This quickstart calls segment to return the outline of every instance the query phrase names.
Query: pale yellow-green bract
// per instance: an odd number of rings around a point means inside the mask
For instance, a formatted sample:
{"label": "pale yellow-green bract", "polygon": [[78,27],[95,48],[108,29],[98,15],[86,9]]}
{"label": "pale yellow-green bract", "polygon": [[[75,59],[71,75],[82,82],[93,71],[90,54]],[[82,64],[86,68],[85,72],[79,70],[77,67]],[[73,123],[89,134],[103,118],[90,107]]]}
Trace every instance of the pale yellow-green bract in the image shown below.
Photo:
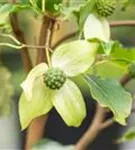
{"label": "pale yellow-green bract", "polygon": [[[22,129],[25,129],[33,119],[44,114],[48,113],[54,106],[63,119],[68,126],[73,126],[78,127],[82,122],[86,115],[86,109],[84,101],[81,93],[79,89],[75,83],[71,80],[68,78],[64,84],[59,90],[54,90],[50,89],[44,84],[43,79],[43,74],[47,72],[48,68],[48,67],[45,63],[41,63],[33,68],[30,72],[25,80],[21,85],[22,89],[23,87],[23,92],[20,99],[19,106],[20,121],[21,123]],[[94,60],[98,46],[98,44],[96,43],[91,43],[87,41],[83,40],[79,40],[64,44],[58,47],[54,52],[51,59],[52,67],[57,67],[64,71],[65,74],[69,77],[75,76],[85,72],[92,64]]]}
{"label": "pale yellow-green bract", "polygon": [[106,18],[100,18],[97,16],[93,14],[90,14],[87,18],[84,25],[84,36],[86,40],[93,39],[98,39],[105,42],[108,42],[110,38],[110,29],[109,24]]}

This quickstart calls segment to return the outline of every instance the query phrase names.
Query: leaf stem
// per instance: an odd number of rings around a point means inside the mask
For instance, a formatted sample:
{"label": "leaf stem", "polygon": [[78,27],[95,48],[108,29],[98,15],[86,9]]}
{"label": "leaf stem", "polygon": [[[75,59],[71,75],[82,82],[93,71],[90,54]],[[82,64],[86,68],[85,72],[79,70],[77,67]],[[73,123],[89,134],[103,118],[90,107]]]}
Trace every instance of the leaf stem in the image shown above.
{"label": "leaf stem", "polygon": [[42,12],[45,13],[45,0],[42,0]]}
{"label": "leaf stem", "polygon": [[43,45],[44,46],[40,45],[42,46],[38,45],[29,45],[21,43],[19,44],[21,45],[16,45],[8,43],[0,43],[0,46],[5,46],[10,47],[16,49],[30,48],[36,49],[34,48],[40,49],[44,49],[42,48],[46,49],[47,48],[49,52],[53,53],[53,51],[51,47],[47,47]]}
{"label": "leaf stem", "polygon": [[13,36],[9,34],[0,34],[0,36],[5,37],[7,37],[14,41],[16,44],[21,45],[21,42],[19,41]]}
{"label": "leaf stem", "polygon": [[5,46],[10,47],[16,49],[21,49],[25,47],[23,45],[19,46],[8,43],[0,43],[0,46]]}

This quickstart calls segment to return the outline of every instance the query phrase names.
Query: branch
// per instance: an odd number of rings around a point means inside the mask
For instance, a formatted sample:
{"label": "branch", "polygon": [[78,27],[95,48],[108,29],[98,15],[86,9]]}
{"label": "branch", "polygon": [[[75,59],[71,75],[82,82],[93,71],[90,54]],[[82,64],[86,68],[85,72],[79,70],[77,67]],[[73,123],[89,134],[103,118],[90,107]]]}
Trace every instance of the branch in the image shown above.
{"label": "branch", "polygon": [[[110,24],[111,27],[115,27],[128,26],[134,26],[135,28],[135,21],[133,20],[126,20],[122,21],[111,21]],[[76,31],[75,31],[71,33],[70,33],[58,41],[53,47],[54,48],[61,44],[63,41],[68,40],[68,39],[73,37],[77,35],[78,31],[77,29]]]}
{"label": "branch", "polygon": [[[52,39],[54,25],[55,23],[54,19],[51,18],[47,16],[44,16],[43,21],[40,32],[39,43],[39,44],[40,50],[38,47],[37,55],[37,59],[36,64],[40,64],[38,63],[46,61],[44,62],[48,63],[48,51],[49,50],[48,47],[50,47]],[[25,150],[29,150],[33,144],[34,144],[42,138],[44,133],[44,129],[47,121],[48,115],[49,114],[45,115],[44,115],[37,118],[33,120],[29,127],[27,131],[27,135],[26,140]],[[44,45],[46,46],[44,47],[40,47],[40,46]]]}
{"label": "branch", "polygon": [[114,124],[114,120],[111,118],[109,119],[108,119],[104,122],[101,124],[100,129],[101,130],[102,130]]}
{"label": "branch", "polygon": [[111,21],[110,24],[111,27],[115,27],[128,26],[135,26],[135,20],[123,20],[119,21]]}
{"label": "branch", "polygon": [[122,77],[120,81],[121,85],[123,85],[123,86],[129,82],[132,78],[130,74],[126,74],[126,75]]}
{"label": "branch", "polygon": [[[26,42],[24,36],[24,34],[21,28],[20,28],[17,16],[17,14],[13,13],[15,14],[10,14],[10,23],[14,34],[18,41],[19,41],[25,44]],[[21,52],[20,50],[20,53],[21,55],[24,68],[25,71],[28,72],[32,69],[32,66],[31,61],[29,56],[27,47],[23,47],[22,50]]]}
{"label": "branch", "polygon": [[104,108],[101,107],[101,106],[97,104],[97,106],[96,113],[92,122],[92,123],[84,134],[77,143],[76,146],[76,150],[85,150],[87,148],[88,144],[92,142],[97,136],[100,132],[101,130],[100,126],[103,120],[104,120],[105,112]]}
{"label": "branch", "polygon": [[[41,27],[39,41],[39,46],[45,45],[47,44],[45,44],[47,40],[48,40],[46,34],[47,36],[48,30],[48,28],[52,28],[50,29],[52,30],[53,29],[54,21],[55,23],[54,19],[50,18],[50,17],[46,15],[43,17],[43,21]],[[45,52],[45,48],[42,48],[38,49],[37,59],[36,62],[37,64],[41,62],[45,62],[43,61],[47,62],[47,56]],[[52,38],[52,33],[54,32],[51,32],[50,38],[51,36]],[[51,39],[48,44],[49,46],[50,44]],[[50,26],[50,24],[52,24],[51,27]]]}

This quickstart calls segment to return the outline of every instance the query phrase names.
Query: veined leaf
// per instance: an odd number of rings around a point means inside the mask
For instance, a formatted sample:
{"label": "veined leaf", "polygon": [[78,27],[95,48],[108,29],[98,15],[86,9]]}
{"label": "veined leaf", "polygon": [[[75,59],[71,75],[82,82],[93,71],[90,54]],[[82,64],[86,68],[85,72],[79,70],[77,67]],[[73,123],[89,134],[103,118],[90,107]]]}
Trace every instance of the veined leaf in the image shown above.
{"label": "veined leaf", "polygon": [[48,139],[44,139],[42,140],[35,145],[33,146],[32,150],[40,150],[38,149],[47,150],[74,150],[74,146],[73,145],[69,145],[65,146],[55,141]]}
{"label": "veined leaf", "polygon": [[115,46],[114,47],[110,55],[110,58],[114,61],[122,65],[126,65],[130,63],[135,61],[135,48],[134,47],[132,48],[124,48],[122,45],[118,44]]}
{"label": "veined leaf", "polygon": [[107,107],[113,112],[114,116],[114,120],[118,122],[123,125],[127,124],[126,123],[125,119],[130,115],[132,102],[132,98],[130,93],[126,92],[124,88],[122,87],[118,81],[112,79],[100,78],[95,76],[91,76],[85,75],[85,77],[84,79],[86,83],[89,86],[92,97],[102,106],[105,107]]}
{"label": "veined leaf", "polygon": [[89,73],[87,74],[99,76],[101,77],[105,77],[106,79],[106,77],[118,80],[125,74],[128,73],[128,67],[126,66],[124,66],[112,61],[106,60],[107,61],[102,61],[97,63],[88,69],[90,70],[86,71]]}

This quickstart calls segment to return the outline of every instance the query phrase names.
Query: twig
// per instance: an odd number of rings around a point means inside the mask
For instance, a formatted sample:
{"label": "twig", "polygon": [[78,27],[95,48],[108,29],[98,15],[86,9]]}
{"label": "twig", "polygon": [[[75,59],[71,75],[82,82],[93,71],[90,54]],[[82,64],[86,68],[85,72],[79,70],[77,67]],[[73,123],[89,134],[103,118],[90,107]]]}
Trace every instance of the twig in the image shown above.
{"label": "twig", "polygon": [[123,86],[129,82],[132,78],[130,74],[127,74],[121,78],[120,82]]}
{"label": "twig", "polygon": [[101,130],[102,130],[114,124],[114,120],[111,118],[107,120],[101,124],[100,129]]}
{"label": "twig", "polygon": [[[134,26],[135,28],[135,21],[133,20],[125,20],[121,21],[111,21],[110,24],[111,27],[115,27],[128,26]],[[77,30],[73,32],[68,34],[68,35],[65,36],[56,43],[53,47],[54,48],[61,44],[63,41],[68,40],[68,39],[73,37],[77,35],[78,31]]]}
{"label": "twig", "polygon": [[[18,21],[17,14],[13,13],[15,14],[10,14],[10,21],[12,28],[13,32],[17,39],[18,40],[23,43],[25,44],[26,42],[25,41],[24,34],[22,30],[19,25]],[[20,51],[24,67],[25,71],[28,72],[32,69],[32,66],[30,58],[28,52],[27,47],[25,47],[21,50],[23,51]]]}
{"label": "twig", "polygon": [[92,123],[84,134],[77,143],[75,148],[77,149],[75,150],[85,150],[87,147],[89,142],[90,144],[97,136],[99,134],[101,130],[100,126],[103,120],[104,120],[105,112],[104,108],[101,107],[101,106],[97,104],[97,106],[96,113],[92,122]]}
{"label": "twig", "polygon": [[22,49],[23,50],[25,48],[29,48],[33,49],[31,48],[36,49],[34,48],[40,49],[44,49],[42,48],[47,49],[45,48],[49,49],[50,52],[53,52],[52,48],[46,46],[32,45],[28,45],[20,43],[19,45],[16,45],[8,43],[0,43],[0,47],[4,46],[5,48],[5,46],[8,47],[16,49],[20,49],[18,50]]}
{"label": "twig", "polygon": [[135,26],[135,20],[123,20],[119,21],[111,21],[110,24],[111,27],[115,27],[128,26]]}

